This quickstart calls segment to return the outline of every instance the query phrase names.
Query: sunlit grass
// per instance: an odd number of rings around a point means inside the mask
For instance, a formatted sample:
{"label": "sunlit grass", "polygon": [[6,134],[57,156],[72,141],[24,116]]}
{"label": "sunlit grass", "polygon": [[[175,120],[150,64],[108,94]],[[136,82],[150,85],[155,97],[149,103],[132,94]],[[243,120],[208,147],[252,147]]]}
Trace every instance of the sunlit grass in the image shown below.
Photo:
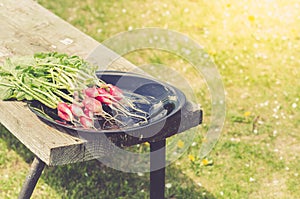
{"label": "sunlit grass", "polygon": [[[219,198],[298,198],[300,194],[299,187],[300,136],[299,132],[300,122],[300,86],[299,82],[300,72],[300,58],[299,54],[300,40],[300,11],[300,2],[296,0],[285,1],[275,0],[251,1],[224,0],[218,1],[200,1],[195,0],[183,1],[167,0],[161,1],[98,1],[94,0],[82,1],[53,1],[39,0],[40,3],[87,34],[101,42],[118,33],[138,28],[149,27],[158,27],[171,29],[185,34],[203,46],[216,64],[222,77],[226,92],[226,121],[220,141],[207,159],[213,164],[204,164],[197,156],[203,140],[203,135],[209,126],[210,95],[202,77],[196,74],[192,66],[177,57],[162,52],[138,51],[125,57],[140,67],[146,64],[162,64],[175,70],[184,77],[194,91],[204,110],[205,117],[204,124],[198,129],[198,133],[193,143],[180,159],[171,165],[182,170],[174,170],[167,177],[167,183],[172,184],[167,190],[167,195],[179,198],[196,198],[207,195]],[[56,183],[51,171],[60,176],[63,171],[53,169],[45,175],[50,182],[42,181],[41,186],[51,184],[52,191],[43,193],[47,196],[58,194],[57,198],[72,197],[76,198],[76,193],[82,193],[81,187],[90,182],[91,196],[95,196],[99,187],[93,183],[102,178],[94,172],[90,172],[91,178],[80,178],[84,173],[78,174],[78,184],[72,183],[74,189],[65,182]],[[13,162],[18,160],[22,166],[26,164],[7,146],[5,139],[1,137],[0,170],[2,174],[0,192],[4,198],[10,196],[14,186],[19,186],[25,174],[25,170],[15,173],[18,183],[6,178],[7,172],[13,172]],[[145,184],[125,183],[129,179],[144,183],[146,178],[139,181],[136,177],[121,178],[122,186],[118,186],[119,173],[113,177],[114,171],[108,169],[109,174],[105,175],[111,182],[104,183],[107,191],[100,192],[108,199],[117,188],[125,196],[135,198],[148,196]],[[72,166],[62,168],[73,172],[80,172],[80,167],[76,165],[72,171]],[[184,177],[180,177],[182,171],[194,182],[194,186]],[[176,148],[188,144],[176,141]],[[12,169],[6,168],[2,165],[11,165]],[[183,183],[185,187],[185,192],[180,188]],[[142,189],[146,194],[140,193]]]}

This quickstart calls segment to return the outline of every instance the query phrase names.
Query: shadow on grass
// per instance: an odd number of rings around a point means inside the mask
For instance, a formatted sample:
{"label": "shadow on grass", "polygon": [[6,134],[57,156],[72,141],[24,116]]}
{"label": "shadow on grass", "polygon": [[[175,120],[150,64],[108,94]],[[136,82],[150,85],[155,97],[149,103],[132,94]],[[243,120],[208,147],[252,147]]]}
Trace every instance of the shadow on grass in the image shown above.
{"label": "shadow on grass", "polygon": [[[130,173],[126,173],[109,168],[101,164],[96,159],[91,161],[85,162],[61,166],[51,167],[46,167],[41,178],[56,191],[63,198],[94,198],[109,199],[122,198],[135,199],[149,198],[149,173],[141,175]],[[166,167],[166,182],[171,184],[171,188],[166,188],[166,198],[173,199],[197,199],[201,198],[214,199],[215,197],[203,188],[198,186],[173,165]],[[32,153],[1,125],[0,126],[0,138],[6,141],[8,148],[17,152],[27,163],[31,163],[34,157]]]}

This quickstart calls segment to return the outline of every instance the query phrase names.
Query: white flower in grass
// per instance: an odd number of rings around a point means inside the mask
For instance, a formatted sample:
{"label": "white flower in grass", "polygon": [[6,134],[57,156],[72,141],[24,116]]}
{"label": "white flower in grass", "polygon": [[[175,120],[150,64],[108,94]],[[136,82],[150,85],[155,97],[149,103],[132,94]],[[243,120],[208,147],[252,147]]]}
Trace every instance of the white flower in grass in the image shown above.
{"label": "white flower in grass", "polygon": [[292,105],[292,108],[296,108],[297,106],[296,102],[295,104],[294,102]]}
{"label": "white flower in grass", "polygon": [[254,182],[256,180],[254,178],[250,177],[249,180],[249,182]]}
{"label": "white flower in grass", "polygon": [[168,190],[169,189],[172,187],[172,184],[170,183],[166,183],[165,186]]}
{"label": "white flower in grass", "polygon": [[285,167],[285,170],[288,171],[289,171],[289,167]]}
{"label": "white flower in grass", "polygon": [[279,160],[283,160],[283,157],[281,156],[280,155]]}
{"label": "white flower in grass", "polygon": [[263,121],[259,120],[256,122],[261,125],[265,124],[264,123]]}
{"label": "white flower in grass", "polygon": [[276,185],[280,184],[279,183],[279,181],[277,180],[273,180],[273,184]]}

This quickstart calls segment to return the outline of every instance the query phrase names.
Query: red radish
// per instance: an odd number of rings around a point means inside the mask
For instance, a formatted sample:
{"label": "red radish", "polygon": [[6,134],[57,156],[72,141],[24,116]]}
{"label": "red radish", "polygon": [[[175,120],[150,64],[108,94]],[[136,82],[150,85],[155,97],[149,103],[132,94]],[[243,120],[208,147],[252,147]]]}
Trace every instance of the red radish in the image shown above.
{"label": "red radish", "polygon": [[65,113],[61,111],[58,111],[58,116],[62,119],[66,121],[71,121],[71,119],[68,114]]}
{"label": "red radish", "polygon": [[109,105],[112,103],[111,98],[110,100],[111,95],[103,88],[98,88],[97,91],[98,89],[99,96],[96,97],[96,99],[100,101],[102,103]]}
{"label": "red radish", "polygon": [[69,104],[67,104],[64,102],[59,102],[57,108],[58,112],[58,116],[63,119],[67,121],[73,121],[73,116],[71,111],[68,105]]}
{"label": "red radish", "polygon": [[94,125],[92,119],[88,118],[84,116],[81,116],[80,118],[80,122],[84,128],[94,128]]}
{"label": "red radish", "polygon": [[96,87],[93,87],[89,88],[84,89],[84,91],[83,91],[86,96],[94,98],[98,96],[99,96],[99,95],[98,91]]}
{"label": "red radish", "polygon": [[121,100],[123,97],[123,93],[121,89],[116,86],[109,84],[106,85],[109,87],[109,92],[113,97],[113,98],[117,100]]}
{"label": "red radish", "polygon": [[85,115],[82,109],[79,105],[73,104],[71,104],[70,107],[70,109],[73,114],[74,115],[78,117],[84,116]]}
{"label": "red radish", "polygon": [[93,114],[89,109],[85,108],[84,107],[84,112],[85,116],[87,116],[89,118],[93,118]]}
{"label": "red radish", "polygon": [[104,88],[97,88],[98,93],[101,95],[105,95],[110,96],[109,92],[106,92],[108,91]]}
{"label": "red radish", "polygon": [[97,90],[99,94],[99,96],[104,96],[108,98],[112,97],[110,96],[112,95],[108,92],[107,91],[105,88],[97,88]]}
{"label": "red radish", "polygon": [[105,96],[99,96],[95,98],[97,99],[97,100],[104,104],[111,105],[109,104],[113,104],[112,103],[111,99],[110,99]]}
{"label": "red radish", "polygon": [[89,110],[93,113],[98,114],[102,114],[102,110],[103,111],[101,102],[97,100],[94,98],[86,97],[83,101],[83,105]]}

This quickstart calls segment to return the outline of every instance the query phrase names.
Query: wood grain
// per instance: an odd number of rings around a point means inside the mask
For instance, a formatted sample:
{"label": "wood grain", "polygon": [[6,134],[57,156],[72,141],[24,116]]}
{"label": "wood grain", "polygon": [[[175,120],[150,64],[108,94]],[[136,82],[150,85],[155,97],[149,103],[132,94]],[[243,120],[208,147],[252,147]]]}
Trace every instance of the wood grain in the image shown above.
{"label": "wood grain", "polygon": [[[70,148],[77,153],[81,151],[84,146],[85,141],[58,130],[49,126],[43,122],[39,120],[35,114],[29,110],[26,104],[22,102],[17,102],[5,101],[0,103],[0,107],[1,111],[0,118],[1,123],[12,133],[28,148],[44,162],[49,165],[60,164],[60,161],[54,161],[52,160],[59,159],[51,154],[58,151],[64,153],[64,150],[70,151]],[[71,157],[76,155],[68,152],[69,158],[75,159]]]}

